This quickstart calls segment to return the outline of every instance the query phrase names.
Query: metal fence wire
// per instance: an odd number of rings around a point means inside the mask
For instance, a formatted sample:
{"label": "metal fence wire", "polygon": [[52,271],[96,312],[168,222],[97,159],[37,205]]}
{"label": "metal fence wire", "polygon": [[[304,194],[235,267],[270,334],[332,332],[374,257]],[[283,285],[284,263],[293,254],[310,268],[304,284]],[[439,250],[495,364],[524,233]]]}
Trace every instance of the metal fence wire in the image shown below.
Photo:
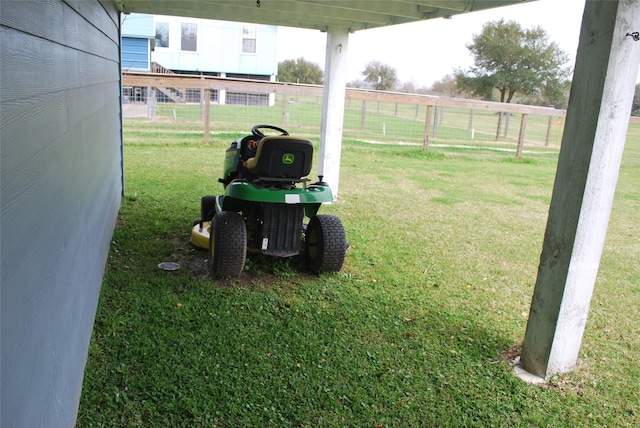
{"label": "metal fence wire", "polygon": [[[232,79],[172,75],[124,74],[122,92],[124,128],[127,141],[135,141],[137,133],[152,133],[159,139],[208,141],[213,134],[245,134],[255,124],[270,124],[283,127],[293,133],[313,139],[319,137],[322,111],[322,87]],[[559,149],[566,111],[553,108],[519,105],[422,95],[346,89],[343,132],[343,139],[377,143],[422,145],[426,151],[430,145],[465,145],[512,150],[520,157],[525,147]]]}

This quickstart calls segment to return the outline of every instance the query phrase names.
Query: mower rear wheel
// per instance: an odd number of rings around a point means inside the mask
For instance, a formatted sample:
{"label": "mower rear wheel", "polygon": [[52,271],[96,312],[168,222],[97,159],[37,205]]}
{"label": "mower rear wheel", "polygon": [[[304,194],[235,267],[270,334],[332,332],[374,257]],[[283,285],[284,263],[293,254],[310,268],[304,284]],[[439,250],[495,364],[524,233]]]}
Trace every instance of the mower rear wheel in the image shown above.
{"label": "mower rear wheel", "polygon": [[213,278],[236,277],[240,275],[243,271],[246,257],[246,229],[244,221],[240,214],[232,211],[224,211],[213,216],[211,223],[209,245],[209,263],[210,273]]}
{"label": "mower rear wheel", "polygon": [[347,246],[344,228],[339,218],[332,215],[316,215],[310,219],[305,232],[305,259],[307,268],[316,273],[325,272],[337,272],[342,268],[346,253]]}

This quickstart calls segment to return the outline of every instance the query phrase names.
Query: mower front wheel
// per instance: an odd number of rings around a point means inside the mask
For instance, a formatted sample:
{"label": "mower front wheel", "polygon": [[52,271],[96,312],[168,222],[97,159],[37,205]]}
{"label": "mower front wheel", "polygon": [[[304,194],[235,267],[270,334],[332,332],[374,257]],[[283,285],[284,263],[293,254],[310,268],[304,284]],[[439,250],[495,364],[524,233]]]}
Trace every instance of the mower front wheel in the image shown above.
{"label": "mower front wheel", "polygon": [[305,259],[307,268],[316,273],[325,272],[337,272],[342,268],[346,253],[347,245],[344,228],[339,218],[332,215],[316,215],[310,219],[305,232]]}
{"label": "mower front wheel", "polygon": [[244,221],[240,214],[232,211],[224,211],[213,216],[210,229],[209,250],[209,261],[210,273],[213,278],[237,277],[243,272],[246,256],[246,229]]}

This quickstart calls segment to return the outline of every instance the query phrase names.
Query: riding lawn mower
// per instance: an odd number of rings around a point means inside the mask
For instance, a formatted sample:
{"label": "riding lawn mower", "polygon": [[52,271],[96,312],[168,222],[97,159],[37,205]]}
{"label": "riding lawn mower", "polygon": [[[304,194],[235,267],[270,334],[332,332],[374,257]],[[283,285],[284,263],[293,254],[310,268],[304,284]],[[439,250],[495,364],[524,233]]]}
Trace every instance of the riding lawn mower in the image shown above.
{"label": "riding lawn mower", "polygon": [[244,270],[247,251],[278,257],[289,257],[304,254],[306,267],[314,273],[338,271],[342,268],[348,246],[343,226],[339,218],[333,215],[318,214],[321,204],[333,202],[333,194],[321,175],[315,183],[308,178],[312,167],[313,145],[309,140],[292,136],[282,128],[270,125],[256,125],[251,129],[251,134],[233,141],[226,151],[223,170],[223,177],[218,180],[224,186],[224,195],[206,195],[201,198],[201,218],[195,221],[191,233],[191,244],[209,250],[209,268],[212,278],[238,277]]}

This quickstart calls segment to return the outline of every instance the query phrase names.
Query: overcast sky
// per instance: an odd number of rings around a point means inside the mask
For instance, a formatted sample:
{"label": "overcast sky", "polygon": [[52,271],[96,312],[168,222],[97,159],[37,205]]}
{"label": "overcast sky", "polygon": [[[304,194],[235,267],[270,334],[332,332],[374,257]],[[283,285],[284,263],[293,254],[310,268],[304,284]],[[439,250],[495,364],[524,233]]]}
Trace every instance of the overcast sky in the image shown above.
{"label": "overcast sky", "polygon": [[[524,29],[539,25],[546,30],[550,40],[556,42],[569,56],[572,69],[574,64],[585,0],[540,0],[532,2],[477,12],[455,15],[450,19],[437,19],[356,32],[350,34],[347,81],[363,79],[361,73],[369,61],[377,60],[396,68],[400,82],[413,82],[419,86],[429,86],[457,68],[467,68],[474,63],[465,45],[471,41],[474,34],[479,34],[486,22],[501,19],[517,21]],[[307,30],[278,27],[278,61],[303,57],[307,60],[318,64],[323,70],[326,45],[326,34],[315,30]]]}

